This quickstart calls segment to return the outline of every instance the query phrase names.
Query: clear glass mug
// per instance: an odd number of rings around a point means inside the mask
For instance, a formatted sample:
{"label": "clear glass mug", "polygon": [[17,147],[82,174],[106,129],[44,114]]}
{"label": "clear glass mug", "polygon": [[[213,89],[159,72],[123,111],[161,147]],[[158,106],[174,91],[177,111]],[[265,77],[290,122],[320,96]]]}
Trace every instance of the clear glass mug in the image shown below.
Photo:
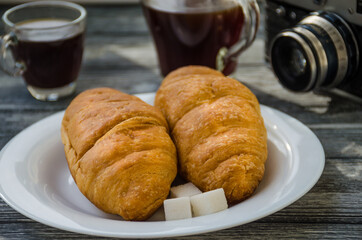
{"label": "clear glass mug", "polygon": [[22,4],[14,7],[6,11],[2,18],[5,27],[6,35],[2,36],[0,40],[0,65],[5,72],[13,76],[22,76],[31,95],[39,100],[48,101],[55,101],[62,97],[68,96],[74,92],[82,60],[84,45],[84,38],[86,15],[86,10],[79,5],[73,3],[60,1],[38,1]]}
{"label": "clear glass mug", "polygon": [[227,75],[231,74],[235,69],[237,64],[237,60],[240,54],[251,45],[256,36],[260,20],[260,14],[258,5],[256,0],[141,0],[145,16],[155,44],[162,75],[165,76],[171,71],[179,67],[189,65],[204,65],[217,69]]}

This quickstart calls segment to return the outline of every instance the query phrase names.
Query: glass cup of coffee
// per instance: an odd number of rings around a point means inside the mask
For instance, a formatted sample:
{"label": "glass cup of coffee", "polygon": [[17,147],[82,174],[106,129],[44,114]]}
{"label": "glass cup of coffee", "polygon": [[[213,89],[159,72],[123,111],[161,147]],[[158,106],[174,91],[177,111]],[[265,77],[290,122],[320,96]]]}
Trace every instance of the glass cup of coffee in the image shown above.
{"label": "glass cup of coffee", "polygon": [[142,0],[143,11],[153,38],[155,44],[162,75],[165,76],[171,71],[179,67],[189,65],[204,65],[218,70],[227,75],[231,74],[236,68],[238,56],[254,41],[260,21],[260,14],[258,5],[256,0]]}
{"label": "glass cup of coffee", "polygon": [[86,10],[79,5],[73,3],[60,1],[39,1],[27,3],[13,7],[5,12],[2,18],[5,25],[6,35],[2,36],[0,43],[1,45],[0,64],[3,70],[9,74],[15,76],[22,76],[31,95],[39,100],[48,101],[55,101],[62,97],[68,96],[74,92],[78,75],[80,70],[82,60],[84,45],[84,37],[86,17]]}

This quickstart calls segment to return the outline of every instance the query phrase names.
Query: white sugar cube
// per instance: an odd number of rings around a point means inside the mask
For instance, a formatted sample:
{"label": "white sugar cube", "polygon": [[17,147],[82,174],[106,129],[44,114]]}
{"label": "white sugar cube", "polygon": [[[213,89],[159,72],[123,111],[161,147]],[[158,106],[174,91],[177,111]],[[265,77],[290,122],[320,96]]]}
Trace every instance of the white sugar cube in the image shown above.
{"label": "white sugar cube", "polygon": [[195,195],[190,198],[192,208],[193,216],[197,217],[198,216],[208,215],[209,214],[218,212],[228,208],[228,206],[224,191],[221,187],[218,189],[214,190],[202,193],[202,194]]}
{"label": "white sugar cube", "polygon": [[173,220],[183,219],[192,218],[192,214],[191,210],[190,199],[189,197],[183,197],[179,198],[167,199],[164,202],[165,217],[166,221]]}
{"label": "white sugar cube", "polygon": [[185,184],[177,186],[171,188],[171,198],[188,197],[202,193],[195,185],[190,182]]}

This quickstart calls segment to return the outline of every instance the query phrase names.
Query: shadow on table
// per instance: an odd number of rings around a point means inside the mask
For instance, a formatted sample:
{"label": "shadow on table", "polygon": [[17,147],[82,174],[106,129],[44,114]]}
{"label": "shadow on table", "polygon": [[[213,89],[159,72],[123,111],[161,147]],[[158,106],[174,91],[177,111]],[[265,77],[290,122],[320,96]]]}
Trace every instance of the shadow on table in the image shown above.
{"label": "shadow on table", "polygon": [[[336,123],[340,122],[347,123],[359,123],[362,116],[362,104],[356,102],[336,95],[328,95],[330,98],[329,102],[324,105],[319,106],[318,104],[315,106],[307,106],[276,97],[250,86],[248,86],[257,97],[260,103],[271,107],[277,109],[290,115],[307,124],[320,123]],[[351,118],[352,114],[355,117]],[[316,108],[319,111],[315,111]]]}

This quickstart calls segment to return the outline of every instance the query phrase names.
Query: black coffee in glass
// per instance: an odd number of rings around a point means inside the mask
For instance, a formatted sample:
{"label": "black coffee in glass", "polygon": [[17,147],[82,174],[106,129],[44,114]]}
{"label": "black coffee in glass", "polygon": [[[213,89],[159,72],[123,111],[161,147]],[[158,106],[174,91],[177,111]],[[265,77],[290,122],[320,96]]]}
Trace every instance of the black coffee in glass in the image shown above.
{"label": "black coffee in glass", "polygon": [[[14,56],[17,61],[22,62],[26,67],[23,76],[24,80],[31,86],[39,88],[57,88],[65,86],[76,80],[78,76],[81,65],[83,52],[84,32],[79,32],[75,34],[73,33],[63,34],[66,35],[62,38],[58,36],[55,37],[51,35],[38,35],[29,37],[28,39],[24,38],[19,39],[17,45],[13,48]],[[39,29],[60,26],[68,23],[70,21],[55,19],[40,19],[23,22],[17,24],[17,28],[35,28]]]}

